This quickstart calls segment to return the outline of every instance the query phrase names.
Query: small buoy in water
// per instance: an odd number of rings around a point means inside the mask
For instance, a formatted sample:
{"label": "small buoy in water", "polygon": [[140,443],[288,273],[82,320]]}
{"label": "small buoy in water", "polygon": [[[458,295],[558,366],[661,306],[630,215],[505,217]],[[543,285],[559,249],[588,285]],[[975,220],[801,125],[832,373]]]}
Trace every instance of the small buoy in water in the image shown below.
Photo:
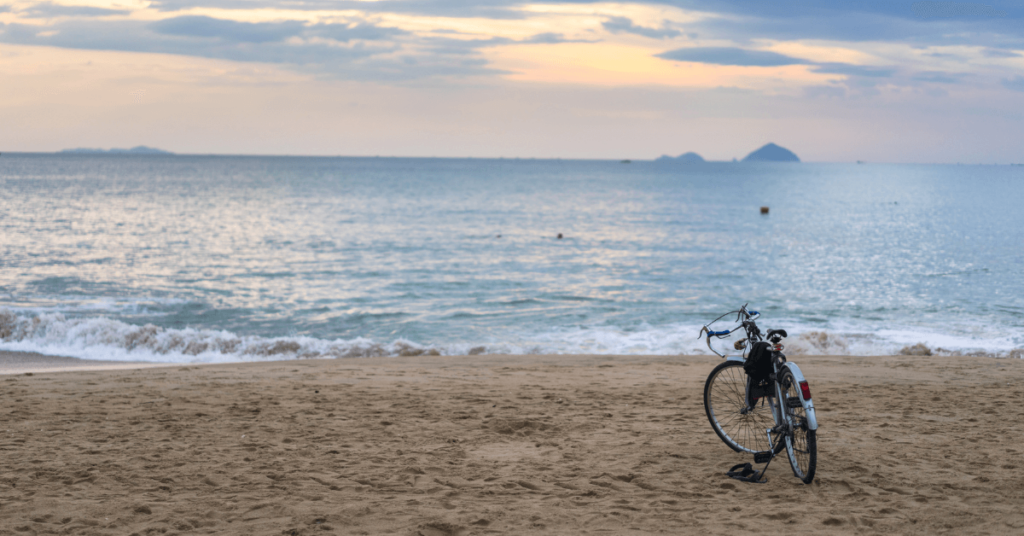
{"label": "small buoy in water", "polygon": [[764,206],[760,207],[760,213],[763,214],[768,214],[769,212],[769,207],[767,206]]}
{"label": "small buoy in water", "polygon": [[562,233],[558,233],[557,235],[557,239],[561,239],[563,238],[563,234]]}

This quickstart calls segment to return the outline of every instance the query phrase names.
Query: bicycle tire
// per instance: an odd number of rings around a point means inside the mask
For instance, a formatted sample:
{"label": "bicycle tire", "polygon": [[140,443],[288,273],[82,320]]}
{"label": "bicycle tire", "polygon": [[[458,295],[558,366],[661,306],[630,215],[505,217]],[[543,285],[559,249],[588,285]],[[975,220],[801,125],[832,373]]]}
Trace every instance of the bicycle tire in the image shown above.
{"label": "bicycle tire", "polygon": [[[747,375],[743,368],[743,362],[727,361],[715,367],[708,376],[704,389],[704,404],[706,413],[713,430],[723,442],[735,451],[753,453],[766,451],[770,448],[766,430],[774,427],[775,423],[770,402],[762,400],[751,410],[743,414],[742,410],[746,408],[745,393]],[[776,452],[781,451],[781,443],[776,447]]]}
{"label": "bicycle tire", "polygon": [[[816,468],[816,430],[808,430],[806,414],[802,406],[795,408],[790,408],[786,400],[782,400],[780,406],[784,412],[786,420],[792,425],[785,437],[786,451],[795,476],[806,484],[810,484],[813,480]],[[780,384],[785,399],[799,398],[799,387],[790,370],[786,369],[781,373]]]}

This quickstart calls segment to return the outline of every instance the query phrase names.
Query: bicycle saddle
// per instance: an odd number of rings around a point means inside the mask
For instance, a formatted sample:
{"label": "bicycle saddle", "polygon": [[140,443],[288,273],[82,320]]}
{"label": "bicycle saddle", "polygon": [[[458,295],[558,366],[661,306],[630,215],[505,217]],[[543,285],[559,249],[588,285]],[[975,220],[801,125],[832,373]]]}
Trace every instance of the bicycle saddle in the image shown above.
{"label": "bicycle saddle", "polygon": [[774,338],[777,336],[781,341],[781,338],[786,338],[789,334],[783,329],[772,329],[767,332],[766,338],[774,342],[778,341]]}

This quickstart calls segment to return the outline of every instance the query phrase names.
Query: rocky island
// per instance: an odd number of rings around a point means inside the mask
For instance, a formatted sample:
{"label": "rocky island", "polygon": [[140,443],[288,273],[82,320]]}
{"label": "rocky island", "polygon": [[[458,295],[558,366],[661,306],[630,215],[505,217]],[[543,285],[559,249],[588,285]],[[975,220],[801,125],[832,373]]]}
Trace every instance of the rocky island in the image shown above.
{"label": "rocky island", "polygon": [[800,162],[800,159],[791,151],[773,143],[769,143],[749,154],[741,161],[746,162]]}

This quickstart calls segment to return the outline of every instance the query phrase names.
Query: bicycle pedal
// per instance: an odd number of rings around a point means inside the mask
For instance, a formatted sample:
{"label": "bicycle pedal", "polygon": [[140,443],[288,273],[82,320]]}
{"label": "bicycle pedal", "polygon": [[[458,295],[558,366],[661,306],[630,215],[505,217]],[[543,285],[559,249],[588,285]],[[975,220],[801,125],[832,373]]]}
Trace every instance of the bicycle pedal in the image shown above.
{"label": "bicycle pedal", "polygon": [[797,409],[802,408],[802,404],[799,398],[788,398],[786,402],[787,407],[793,409]]}
{"label": "bicycle pedal", "polygon": [[769,461],[773,458],[774,454],[772,451],[763,451],[754,453],[754,462],[758,464],[770,462]]}

